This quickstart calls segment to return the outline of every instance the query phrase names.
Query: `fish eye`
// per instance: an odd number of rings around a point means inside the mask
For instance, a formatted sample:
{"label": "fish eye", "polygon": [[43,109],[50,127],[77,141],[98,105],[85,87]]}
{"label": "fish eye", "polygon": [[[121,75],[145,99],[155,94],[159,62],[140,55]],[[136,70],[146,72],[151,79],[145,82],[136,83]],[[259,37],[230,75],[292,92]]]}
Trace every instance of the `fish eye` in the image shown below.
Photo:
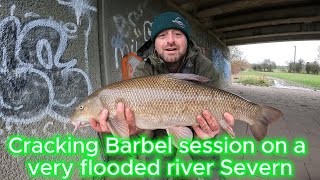
{"label": "fish eye", "polygon": [[81,104],[79,107],[80,110],[83,110],[84,108],[83,104],[82,106]]}

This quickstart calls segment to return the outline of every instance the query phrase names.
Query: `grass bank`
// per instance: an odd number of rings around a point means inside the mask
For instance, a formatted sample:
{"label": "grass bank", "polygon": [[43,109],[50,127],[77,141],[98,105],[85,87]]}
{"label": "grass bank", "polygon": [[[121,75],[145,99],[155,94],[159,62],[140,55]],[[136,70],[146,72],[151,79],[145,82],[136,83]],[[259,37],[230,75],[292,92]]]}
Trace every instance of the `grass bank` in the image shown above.
{"label": "grass bank", "polygon": [[247,85],[265,86],[269,86],[272,85],[272,81],[271,80],[267,78],[267,76],[256,71],[242,71],[238,77],[234,78],[234,82],[241,83]]}
{"label": "grass bank", "polygon": [[288,82],[292,82],[293,84],[297,84],[305,86],[311,88],[320,89],[320,75],[306,74],[291,73],[279,72],[262,72],[254,71],[250,70],[252,71],[244,71],[240,73],[240,76],[237,82],[239,82],[245,84],[260,85],[264,86],[264,84],[269,85],[267,86],[272,85],[272,82],[266,77],[268,76],[288,81]]}

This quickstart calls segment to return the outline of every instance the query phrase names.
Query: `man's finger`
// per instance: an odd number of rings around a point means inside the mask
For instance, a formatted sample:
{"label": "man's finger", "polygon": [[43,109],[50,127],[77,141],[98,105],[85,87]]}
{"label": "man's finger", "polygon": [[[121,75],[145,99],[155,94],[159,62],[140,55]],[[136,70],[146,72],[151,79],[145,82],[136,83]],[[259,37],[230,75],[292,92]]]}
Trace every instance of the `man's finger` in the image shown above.
{"label": "man's finger", "polygon": [[121,102],[120,101],[117,105],[116,114],[116,118],[122,121],[125,120],[126,120],[125,117],[125,108],[123,103]]}
{"label": "man's finger", "polygon": [[225,112],[224,115],[224,117],[229,126],[233,127],[234,125],[234,119],[233,115],[227,112]]}
{"label": "man's finger", "polygon": [[89,121],[90,125],[92,128],[93,129],[98,132],[102,132],[101,127],[100,129],[100,124],[95,121],[94,119],[90,118]]}
{"label": "man's finger", "polygon": [[220,132],[220,126],[217,122],[213,115],[207,110],[206,109],[203,113],[203,115],[207,123],[212,131],[217,132],[215,131]]}
{"label": "man's finger", "polygon": [[101,131],[98,132],[110,132],[110,131],[107,124],[108,112],[108,110],[107,109],[103,109],[101,113],[100,112],[99,122]]}
{"label": "man's finger", "polygon": [[127,122],[128,122],[129,130],[130,135],[136,134],[136,130],[137,132],[136,127],[134,117],[133,111],[129,108],[126,108],[125,110],[125,114]]}
{"label": "man's finger", "polygon": [[204,139],[208,139],[211,137],[203,131],[200,127],[199,125],[193,125],[192,127],[194,130],[197,136],[201,139],[206,140]]}
{"label": "man's finger", "polygon": [[198,122],[200,127],[204,133],[205,133],[210,137],[214,137],[214,135],[215,135],[211,129],[202,115],[198,115],[196,119],[197,119],[197,123]]}

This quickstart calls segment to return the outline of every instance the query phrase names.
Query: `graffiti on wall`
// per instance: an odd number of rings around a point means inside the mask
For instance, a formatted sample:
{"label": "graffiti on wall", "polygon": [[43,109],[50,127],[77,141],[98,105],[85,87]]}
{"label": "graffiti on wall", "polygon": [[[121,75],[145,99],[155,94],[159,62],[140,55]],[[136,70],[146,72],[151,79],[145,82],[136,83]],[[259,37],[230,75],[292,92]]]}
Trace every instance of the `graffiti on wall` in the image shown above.
{"label": "graffiti on wall", "polygon": [[212,60],[214,64],[214,65],[219,72],[222,72],[223,76],[223,80],[228,82],[230,80],[231,76],[231,66],[229,61],[223,54],[221,49],[217,48],[213,48],[212,51]]}
{"label": "graffiti on wall", "polygon": [[[88,5],[87,1],[83,0],[78,0],[66,1],[58,0],[59,4],[68,6],[74,9],[76,17],[76,23],[55,20],[51,17],[45,18],[34,12],[26,12],[23,17],[28,18],[28,22],[22,22],[20,17],[15,16],[16,5],[12,5],[8,16],[0,18],[0,120],[5,122],[5,128],[0,130],[0,136],[5,131],[10,132],[12,124],[28,124],[36,122],[48,116],[61,122],[67,122],[67,116],[71,107],[75,105],[79,99],[85,97],[92,92],[92,86],[88,75],[89,71],[88,64],[88,41],[91,28],[91,22],[90,11],[96,12],[96,8]],[[72,57],[66,57],[65,52],[68,51],[68,43],[83,37],[84,47],[82,58]],[[77,35],[81,23],[81,19],[85,16],[88,20],[88,25],[81,37]],[[44,127],[43,131],[47,131],[47,128],[52,124],[51,122]],[[85,65],[85,68],[79,68],[80,63]]]}
{"label": "graffiti on wall", "polygon": [[[143,21],[143,25],[140,21],[144,19],[144,11],[142,11],[146,8],[147,0],[141,4],[138,5],[136,9],[130,12],[123,15],[120,14],[113,16],[113,21],[117,31],[115,36],[112,37],[111,44],[114,49],[114,55],[115,65],[116,69],[119,69],[122,57],[131,52],[136,52],[140,45],[138,45],[138,39],[142,39],[143,41],[147,41],[151,36],[151,29],[152,23],[149,21]],[[139,27],[138,23],[142,25],[142,27]]]}
{"label": "graffiti on wall", "polygon": [[[89,5],[88,1],[86,0],[72,0],[70,1],[58,0],[58,3],[62,5],[65,5],[74,9],[74,12],[76,17],[77,25],[80,26],[81,24],[81,19],[83,16],[87,17],[88,22],[88,26],[84,33],[85,33],[85,42],[84,53],[86,69],[88,69],[89,65],[88,64],[88,45],[89,35],[91,31],[92,27],[92,19],[90,15],[90,11],[97,12],[97,9],[94,7]],[[76,33],[77,31],[77,26],[73,23],[66,23],[66,25],[67,27],[71,25],[71,30],[69,30],[69,33]]]}

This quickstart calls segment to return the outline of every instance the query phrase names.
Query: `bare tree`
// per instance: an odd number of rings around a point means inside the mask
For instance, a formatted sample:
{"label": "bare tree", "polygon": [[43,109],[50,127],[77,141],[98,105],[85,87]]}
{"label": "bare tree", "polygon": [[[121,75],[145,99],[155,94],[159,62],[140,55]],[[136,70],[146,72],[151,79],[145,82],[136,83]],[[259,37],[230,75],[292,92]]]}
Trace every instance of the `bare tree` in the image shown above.
{"label": "bare tree", "polygon": [[242,51],[236,46],[231,46],[229,47],[230,53],[231,68],[232,74],[238,74],[239,72],[247,69],[250,68],[250,64],[247,61],[243,56],[244,56]]}
{"label": "bare tree", "polygon": [[269,59],[265,59],[261,64],[261,69],[264,71],[266,71],[271,72],[275,67],[276,69],[276,63],[272,61]]}
{"label": "bare tree", "polygon": [[289,68],[288,72],[293,73],[301,73],[301,72],[305,67],[304,68],[305,64],[305,63],[303,59],[299,59],[298,62],[294,63],[295,62],[289,62],[288,66]]}
{"label": "bare tree", "polygon": [[236,46],[229,46],[230,55],[230,59],[231,61],[244,59],[243,56],[243,52]]}
{"label": "bare tree", "polygon": [[319,45],[317,49],[318,53],[317,58],[315,60],[320,63],[320,47]]}

